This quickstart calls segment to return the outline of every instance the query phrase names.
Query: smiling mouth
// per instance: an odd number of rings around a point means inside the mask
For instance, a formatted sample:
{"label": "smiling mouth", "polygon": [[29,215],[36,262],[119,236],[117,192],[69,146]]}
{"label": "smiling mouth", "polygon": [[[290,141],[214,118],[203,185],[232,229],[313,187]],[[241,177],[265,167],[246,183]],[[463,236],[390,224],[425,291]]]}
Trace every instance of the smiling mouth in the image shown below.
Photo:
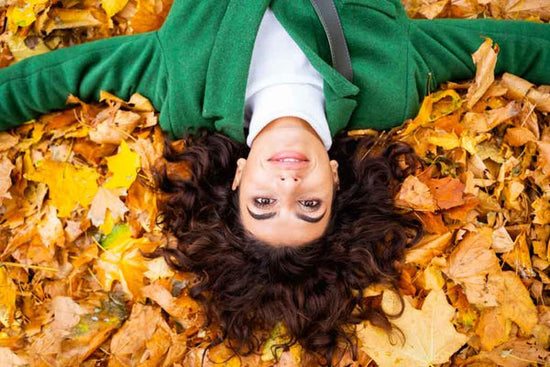
{"label": "smiling mouth", "polygon": [[297,152],[287,151],[282,152],[278,152],[268,159],[268,162],[280,168],[285,169],[300,169],[306,167],[309,163],[309,161],[305,155],[301,153]]}

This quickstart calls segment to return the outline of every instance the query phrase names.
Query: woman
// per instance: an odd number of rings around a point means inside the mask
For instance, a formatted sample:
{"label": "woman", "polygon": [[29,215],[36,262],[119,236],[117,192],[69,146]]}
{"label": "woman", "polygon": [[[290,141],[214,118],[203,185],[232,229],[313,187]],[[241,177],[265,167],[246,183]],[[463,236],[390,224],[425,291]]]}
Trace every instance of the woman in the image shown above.
{"label": "woman", "polygon": [[[307,349],[321,353],[328,365],[341,343],[354,343],[347,324],[367,319],[389,330],[384,313],[361,303],[361,290],[373,282],[394,282],[397,275],[394,262],[402,257],[405,246],[419,237],[419,224],[398,214],[393,207],[391,186],[417,165],[409,148],[393,145],[377,157],[366,159],[372,142],[341,138],[332,147],[330,138],[343,129],[391,127],[414,115],[426,90],[445,80],[471,78],[475,70],[470,55],[481,42],[480,36],[492,37],[501,47],[497,72],[508,71],[540,84],[550,80],[550,30],[547,25],[518,22],[443,20],[437,21],[409,20],[398,0],[355,0],[335,1],[351,59],[353,78],[348,79],[330,66],[331,46],[315,9],[308,1],[264,0],[176,1],[163,27],[157,32],[100,41],[32,58],[0,71],[0,118],[3,128],[14,126],[39,114],[62,107],[69,92],[86,100],[97,99],[101,88],[126,99],[136,91],[150,98],[160,113],[160,124],[173,138],[193,133],[185,152],[167,145],[167,158],[191,163],[192,171],[189,180],[161,174],[161,187],[169,193],[164,210],[164,222],[180,241],[178,247],[159,251],[175,266],[204,276],[191,290],[195,297],[203,299],[211,317],[219,317],[225,334],[239,352],[254,352],[259,344],[253,333],[282,321],[289,331],[289,344],[299,340]],[[290,79],[281,84],[293,84],[291,99],[282,91],[273,100],[263,84],[280,85],[275,81],[256,83],[254,55],[260,44],[263,20],[270,18],[270,11],[308,63],[290,63]],[[273,115],[262,112],[276,104],[269,101],[284,101],[285,108]],[[312,107],[301,115],[294,97]],[[242,121],[247,121],[250,152],[244,144],[246,131]],[[296,91],[296,83],[308,90],[303,95]],[[260,56],[260,70],[266,65],[266,56]],[[204,135],[201,128],[222,133]],[[405,170],[399,163],[399,157],[405,157]],[[292,79],[307,74],[306,80]],[[265,115],[258,124],[253,119]]]}

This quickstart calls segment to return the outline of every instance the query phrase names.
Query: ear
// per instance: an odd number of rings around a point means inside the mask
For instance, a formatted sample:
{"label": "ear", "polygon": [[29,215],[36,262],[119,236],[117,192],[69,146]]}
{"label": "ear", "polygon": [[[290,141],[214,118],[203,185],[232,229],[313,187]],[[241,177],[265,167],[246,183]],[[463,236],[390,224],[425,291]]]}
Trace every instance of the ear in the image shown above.
{"label": "ear", "polygon": [[235,191],[238,187],[240,184],[242,176],[243,171],[246,165],[247,160],[243,158],[239,158],[237,162],[237,167],[236,171],[232,185],[232,190]]}
{"label": "ear", "polygon": [[335,183],[336,190],[339,190],[340,186],[340,184],[338,172],[338,162],[335,160],[331,160],[330,163],[332,174],[334,185]]}

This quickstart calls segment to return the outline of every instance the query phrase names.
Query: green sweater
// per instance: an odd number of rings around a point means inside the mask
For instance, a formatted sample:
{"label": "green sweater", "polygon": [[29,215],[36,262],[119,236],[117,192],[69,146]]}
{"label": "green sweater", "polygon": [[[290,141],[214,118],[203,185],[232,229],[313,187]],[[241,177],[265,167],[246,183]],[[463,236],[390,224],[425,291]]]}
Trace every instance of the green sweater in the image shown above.
{"label": "green sweater", "polygon": [[105,90],[125,99],[136,91],[149,98],[160,113],[160,126],[176,138],[202,127],[215,129],[239,141],[244,141],[243,124],[245,90],[254,41],[264,12],[269,5],[277,18],[323,77],[327,118],[333,135],[341,129],[366,128],[385,129],[401,124],[404,119],[414,116],[425,93],[428,73],[433,73],[433,87],[443,81],[473,78],[475,70],[470,54],[483,42],[482,36],[490,37],[501,46],[496,73],[507,71],[522,76],[535,83],[550,83],[550,25],[518,21],[472,20],[410,20],[398,0],[335,0],[349,49],[354,73],[353,84],[331,67],[330,49],[322,26],[309,0],[175,0],[167,20],[160,30],[144,34],[106,39],[29,58],[0,71],[0,129],[6,129],[53,110],[65,108],[66,96],[73,94],[87,101],[98,100],[100,90]]}

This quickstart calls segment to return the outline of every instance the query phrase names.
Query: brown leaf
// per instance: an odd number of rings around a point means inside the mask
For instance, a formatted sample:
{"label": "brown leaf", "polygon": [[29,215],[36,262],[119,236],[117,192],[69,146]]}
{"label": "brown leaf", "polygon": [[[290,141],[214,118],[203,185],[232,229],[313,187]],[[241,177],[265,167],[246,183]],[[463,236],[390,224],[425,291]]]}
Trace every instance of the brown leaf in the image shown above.
{"label": "brown leaf", "polygon": [[489,359],[500,366],[513,367],[526,367],[534,365],[542,365],[550,359],[550,352],[543,349],[539,346],[536,345],[533,339],[526,339],[514,338],[501,345],[489,352],[484,352],[480,353],[480,357]]}
{"label": "brown leaf", "polygon": [[530,296],[528,291],[523,284],[518,276],[513,272],[507,271],[502,273],[504,289],[503,298],[500,306],[504,315],[519,326],[526,335],[531,334],[533,328],[537,323],[537,310]]}
{"label": "brown leaf", "polygon": [[535,135],[526,127],[512,127],[507,129],[504,138],[505,142],[506,142],[512,146],[517,147],[522,146],[531,141],[536,141],[537,139]]}
{"label": "brown leaf", "polygon": [[498,47],[496,44],[493,48],[493,41],[487,37],[484,42],[472,56],[474,64],[476,65],[476,74],[474,83],[468,90],[467,97],[467,107],[471,109],[479,100],[487,90],[494,80],[494,69],[496,64],[498,51]]}
{"label": "brown leaf", "polygon": [[431,261],[431,259],[442,254],[443,252],[451,243],[453,232],[448,232],[441,235],[425,235],[420,242],[406,252],[405,257],[405,263],[413,263],[423,267]]}
{"label": "brown leaf", "polygon": [[433,196],[439,209],[447,209],[459,206],[464,204],[464,200],[463,196],[465,185],[459,180],[448,176],[440,179],[430,179],[425,182]]}
{"label": "brown leaf", "polygon": [[420,181],[416,176],[408,176],[403,183],[395,200],[395,205],[401,207],[410,208],[415,210],[432,212],[437,209],[435,201],[428,186]]}
{"label": "brown leaf", "polygon": [[4,198],[11,198],[11,194],[8,192],[12,185],[12,181],[10,176],[12,171],[15,167],[10,160],[3,156],[0,159],[0,206]]}
{"label": "brown leaf", "polygon": [[513,250],[502,255],[502,259],[507,263],[520,275],[525,278],[537,276],[533,268],[527,241],[526,233],[524,231],[516,238]]}
{"label": "brown leaf", "polygon": [[492,241],[492,229],[485,227],[480,227],[477,232],[468,232],[448,258],[448,266],[442,270],[449,277],[464,287],[466,295],[470,303],[483,307],[496,306],[502,292],[502,286],[500,277],[501,271],[498,259],[490,248]]}
{"label": "brown leaf", "polygon": [[[173,332],[163,319],[159,308],[136,303],[133,307],[132,312],[128,320],[111,339],[110,347],[113,359],[111,361],[116,361],[118,365],[137,365],[138,363],[143,366],[159,366],[171,348],[181,349],[183,344],[184,351],[187,347],[182,343],[182,339]],[[176,353],[181,356],[182,352]]]}
{"label": "brown leaf", "polygon": [[480,338],[480,342],[483,350],[490,351],[497,346],[505,342],[509,339],[510,328],[510,324],[508,324],[505,316],[500,308],[496,307],[491,307],[483,310],[476,325],[475,332]]}
{"label": "brown leaf", "polygon": [[190,335],[196,332],[201,327],[205,320],[201,305],[187,295],[183,295],[178,297],[173,297],[167,289],[156,283],[143,287],[142,294],[156,302],[164,310],[178,321],[178,322],[186,331],[186,335]]}
{"label": "brown leaf", "polygon": [[528,92],[534,85],[526,80],[515,75],[508,73],[504,73],[501,80],[501,84],[508,89],[508,96],[513,99],[520,100],[526,96]]}

